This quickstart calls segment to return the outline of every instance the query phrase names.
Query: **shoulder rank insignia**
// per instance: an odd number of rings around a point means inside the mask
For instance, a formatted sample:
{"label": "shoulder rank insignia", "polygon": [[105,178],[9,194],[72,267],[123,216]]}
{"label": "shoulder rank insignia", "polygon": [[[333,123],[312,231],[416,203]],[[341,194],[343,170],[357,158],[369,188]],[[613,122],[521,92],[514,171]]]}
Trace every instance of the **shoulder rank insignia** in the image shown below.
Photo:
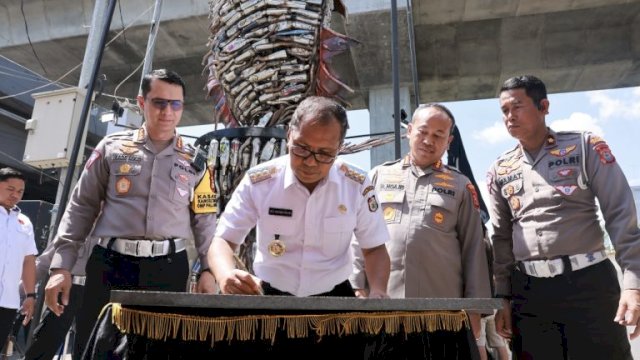
{"label": "shoulder rank insignia", "polygon": [[437,170],[442,171],[443,167],[443,164],[441,160],[439,160],[431,166],[435,170]]}
{"label": "shoulder rank insignia", "polygon": [[558,157],[562,157],[568,155],[572,152],[577,148],[577,145],[572,145],[565,148],[559,149],[554,149],[549,152],[552,155]]}
{"label": "shoulder rank insignia", "polygon": [[340,170],[344,172],[346,177],[350,178],[350,179],[359,183],[359,184],[363,184],[366,177],[365,173],[363,171],[343,163],[340,167]]}
{"label": "shoulder rank insignia", "polygon": [[277,166],[267,166],[265,167],[261,167],[247,171],[250,180],[252,184],[255,184],[271,178],[275,174],[279,171]]}

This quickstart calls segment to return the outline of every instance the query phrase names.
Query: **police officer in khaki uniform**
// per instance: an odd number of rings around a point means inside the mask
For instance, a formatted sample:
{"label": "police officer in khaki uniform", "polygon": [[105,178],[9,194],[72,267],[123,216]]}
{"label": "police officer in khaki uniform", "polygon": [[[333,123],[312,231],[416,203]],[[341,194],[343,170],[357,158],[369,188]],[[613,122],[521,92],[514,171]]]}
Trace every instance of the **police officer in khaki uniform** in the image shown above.
{"label": "police officer in khaki uniform", "polygon": [[[110,289],[139,289],[165,291],[185,291],[189,273],[186,239],[194,237],[203,269],[208,269],[206,254],[215,230],[215,213],[213,208],[201,208],[192,203],[193,190],[199,181],[210,181],[195,161],[194,151],[186,146],[175,130],[181,118],[184,101],[184,81],[174,71],[156,70],[144,76],[138,103],[144,114],[145,122],[140,129],[110,135],[99,143],[88,161],[69,202],[55,238],[56,251],[51,264],[51,275],[45,290],[46,304],[56,314],[60,316],[68,302],[71,279],[70,270],[76,261],[79,249],[95,225],[92,235],[100,238],[87,263],[85,290],[87,294],[77,318],[76,357],[81,354],[101,309],[108,302]],[[204,271],[198,285],[199,292],[213,292],[215,284],[211,272]]]}
{"label": "police officer in khaki uniform", "polygon": [[[490,282],[479,208],[479,201],[476,190],[468,178],[456,170],[443,164],[441,158],[453,139],[452,132],[455,125],[454,117],[447,108],[439,104],[424,104],[417,108],[407,130],[410,152],[402,159],[383,164],[373,169],[371,175],[391,237],[387,245],[391,260],[391,272],[388,286],[390,298],[491,298]],[[366,285],[364,265],[358,251],[353,251],[356,255],[355,270],[350,279],[353,287],[362,291]],[[476,338],[480,335],[480,314],[470,314]]]}
{"label": "police officer in khaki uniform", "polygon": [[[98,238],[89,238],[79,250],[77,261],[71,270],[72,280],[72,285],[70,292],[69,301],[64,312],[60,316],[56,316],[50,309],[46,308],[42,314],[40,322],[35,329],[33,333],[31,342],[25,351],[24,360],[39,360],[52,359],[59,352],[61,345],[64,345],[65,338],[82,303],[84,294],[84,284],[86,279],[85,272],[86,263],[91,253],[90,252],[97,243]],[[43,286],[47,278],[52,258],[55,252],[54,242],[50,242],[45,249],[36,259],[36,275],[38,286]]]}
{"label": "police officer in khaki uniform", "polygon": [[[504,308],[496,314],[496,326],[499,333],[514,340],[514,355],[519,359],[632,359],[624,325],[635,326],[631,339],[640,334],[640,238],[632,192],[610,149],[603,139],[588,132],[556,132],[546,127],[545,117],[550,110],[544,83],[533,76],[519,76],[507,80],[501,88],[500,103],[507,131],[520,142],[516,147],[500,156],[490,169],[487,180],[491,202],[491,216],[494,229],[493,240],[495,258],[494,265],[497,295],[505,298]],[[616,258],[623,271],[623,290],[621,294],[615,269],[604,250],[604,235],[598,220],[596,197],[604,217],[606,229],[616,250]]]}

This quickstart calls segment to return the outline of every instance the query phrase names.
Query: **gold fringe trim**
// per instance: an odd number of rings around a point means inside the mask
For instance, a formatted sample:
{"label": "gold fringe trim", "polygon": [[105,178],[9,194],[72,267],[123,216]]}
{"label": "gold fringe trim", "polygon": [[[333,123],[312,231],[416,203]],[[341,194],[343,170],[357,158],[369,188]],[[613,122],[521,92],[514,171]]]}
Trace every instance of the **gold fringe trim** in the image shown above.
{"label": "gold fringe trim", "polygon": [[307,338],[311,333],[321,337],[327,335],[343,336],[361,334],[375,335],[384,330],[388,334],[396,334],[402,331],[406,334],[421,332],[433,332],[438,330],[459,331],[464,327],[470,328],[465,311],[381,312],[368,313],[356,312],[316,315],[256,315],[225,317],[209,317],[167,313],[158,313],[126,308],[118,303],[112,303],[112,321],[121,332],[145,336],[154,340],[178,339],[185,341],[205,341],[210,337],[212,346],[219,341],[269,340],[273,343],[279,328],[284,328],[287,338]]}

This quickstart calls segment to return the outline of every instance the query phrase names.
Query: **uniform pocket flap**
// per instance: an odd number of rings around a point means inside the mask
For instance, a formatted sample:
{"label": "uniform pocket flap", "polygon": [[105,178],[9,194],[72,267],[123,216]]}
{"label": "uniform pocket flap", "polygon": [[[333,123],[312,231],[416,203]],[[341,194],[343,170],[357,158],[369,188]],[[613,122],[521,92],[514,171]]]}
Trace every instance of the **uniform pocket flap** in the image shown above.
{"label": "uniform pocket flap", "polygon": [[323,220],[324,228],[324,232],[339,232],[352,231],[355,229],[356,221],[356,215],[345,215],[345,216],[326,218]]}

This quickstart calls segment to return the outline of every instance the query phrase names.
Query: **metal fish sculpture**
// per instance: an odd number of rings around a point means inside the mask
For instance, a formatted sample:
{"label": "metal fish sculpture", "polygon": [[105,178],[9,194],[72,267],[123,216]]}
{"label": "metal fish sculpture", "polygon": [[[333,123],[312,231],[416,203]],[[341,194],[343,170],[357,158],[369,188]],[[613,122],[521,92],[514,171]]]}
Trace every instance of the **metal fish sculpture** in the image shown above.
{"label": "metal fish sculpture", "polygon": [[242,127],[287,125],[297,105],[307,96],[316,95],[331,97],[348,106],[347,99],[354,91],[331,71],[330,62],[332,57],[359,43],[358,41],[329,29],[333,10],[345,16],[345,7],[340,0],[214,0],[210,2],[210,27],[209,50],[205,57],[205,72],[208,72],[207,92],[214,106],[215,120],[229,127]]}

